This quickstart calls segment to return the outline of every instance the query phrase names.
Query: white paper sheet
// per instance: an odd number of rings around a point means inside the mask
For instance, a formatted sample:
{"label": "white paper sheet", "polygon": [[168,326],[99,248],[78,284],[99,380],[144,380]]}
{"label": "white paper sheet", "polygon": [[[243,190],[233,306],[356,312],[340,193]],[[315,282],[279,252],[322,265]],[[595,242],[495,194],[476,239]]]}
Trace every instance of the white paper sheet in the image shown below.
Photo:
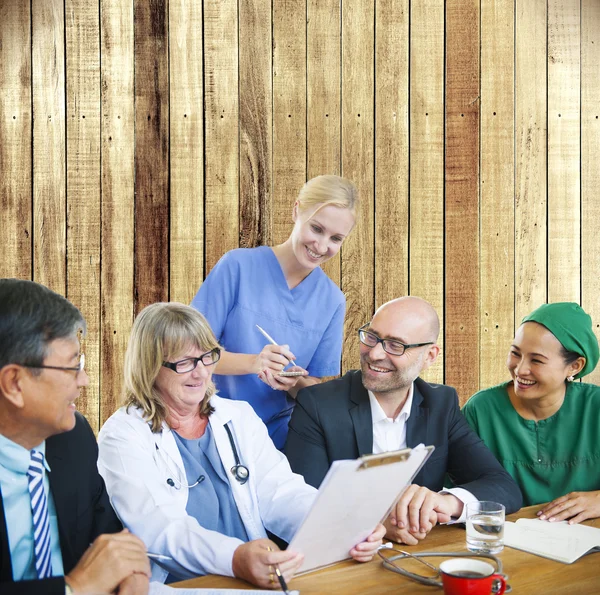
{"label": "white paper sheet", "polygon": [[[420,445],[411,450],[407,449],[409,460],[396,462],[360,469],[362,459],[339,461],[334,461],[320,488],[316,500],[303,523],[289,545],[288,549],[305,554],[305,560],[298,572],[307,572],[348,558],[350,549],[369,536],[375,527],[387,514],[427,459],[433,448]],[[393,457],[394,453],[385,453]]]}
{"label": "white paper sheet", "polygon": [[[194,588],[177,589],[157,582],[150,582],[149,595],[270,595],[283,594],[283,591],[263,590],[248,590],[228,589]],[[299,591],[290,591],[290,595],[299,595]]]}

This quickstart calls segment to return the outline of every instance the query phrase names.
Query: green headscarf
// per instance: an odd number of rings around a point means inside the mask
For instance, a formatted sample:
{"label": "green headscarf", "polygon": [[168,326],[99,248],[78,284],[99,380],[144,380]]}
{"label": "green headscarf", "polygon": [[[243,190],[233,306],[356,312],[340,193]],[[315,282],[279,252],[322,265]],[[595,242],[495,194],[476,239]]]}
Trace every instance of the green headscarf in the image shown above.
{"label": "green headscarf", "polygon": [[592,319],[578,304],[571,302],[559,302],[561,303],[544,304],[522,319],[522,323],[533,321],[545,326],[558,340],[567,351],[574,352],[586,358],[586,364],[576,378],[582,377],[592,372],[596,366],[600,357],[598,341],[592,329]]}

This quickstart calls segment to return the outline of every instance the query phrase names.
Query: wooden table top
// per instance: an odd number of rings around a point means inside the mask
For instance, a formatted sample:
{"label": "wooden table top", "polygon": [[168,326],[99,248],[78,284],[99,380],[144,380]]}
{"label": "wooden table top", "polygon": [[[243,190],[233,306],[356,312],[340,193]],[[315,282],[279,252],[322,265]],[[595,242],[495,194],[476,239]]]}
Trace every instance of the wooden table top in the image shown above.
{"label": "wooden table top", "polygon": [[[600,553],[584,556],[571,565],[561,563],[511,548],[506,547],[498,556],[501,560],[514,594],[532,595],[537,594],[600,594]],[[380,559],[377,555],[372,562],[362,564],[351,561],[345,561],[330,567],[294,578],[289,585],[289,589],[301,591],[301,595],[322,594],[405,594],[434,593],[439,591],[435,588],[419,584],[405,577],[384,568]],[[465,532],[462,525],[436,526],[425,540],[416,546],[397,546],[412,553],[421,551],[452,552],[466,551]],[[252,589],[250,585],[244,581],[227,577],[210,575],[170,585],[174,587],[221,588]],[[507,520],[513,521],[519,518],[534,518],[539,506],[532,506],[508,516]],[[600,518],[584,523],[600,528]],[[444,558],[431,558],[428,560],[437,566]],[[409,570],[417,571],[414,565]]]}

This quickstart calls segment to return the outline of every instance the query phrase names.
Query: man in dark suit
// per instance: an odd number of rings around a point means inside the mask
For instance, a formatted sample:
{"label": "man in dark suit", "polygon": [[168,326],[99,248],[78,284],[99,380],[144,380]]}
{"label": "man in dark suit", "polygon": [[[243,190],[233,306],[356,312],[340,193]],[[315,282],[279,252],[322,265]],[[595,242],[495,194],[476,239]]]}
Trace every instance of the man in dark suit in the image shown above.
{"label": "man in dark suit", "polygon": [[[508,513],[518,510],[523,502],[518,486],[466,422],[460,411],[456,390],[447,386],[430,384],[417,377],[436,360],[438,353],[439,318],[432,306],[421,298],[405,297],[388,302],[379,308],[370,323],[359,330],[361,370],[350,371],[342,378],[300,390],[290,423],[285,452],[294,471],[303,475],[308,484],[318,487],[333,461],[416,446],[421,443],[436,446],[433,454],[404,493],[385,523],[388,538],[412,545],[423,539],[436,523],[464,519],[466,503],[477,500],[492,500],[504,504]],[[454,488],[443,489],[446,475],[452,480]]]}
{"label": "man in dark suit", "polygon": [[149,565],[143,542],[123,528],[112,508],[102,479],[97,470],[97,447],[95,437],[85,418],[76,412],[74,402],[90,380],[83,369],[84,359],[80,352],[79,335],[85,331],[85,323],[78,309],[64,298],[37,283],[13,279],[0,279],[0,593],[5,594],[43,593],[48,594],[93,593],[145,594],[148,590]]}

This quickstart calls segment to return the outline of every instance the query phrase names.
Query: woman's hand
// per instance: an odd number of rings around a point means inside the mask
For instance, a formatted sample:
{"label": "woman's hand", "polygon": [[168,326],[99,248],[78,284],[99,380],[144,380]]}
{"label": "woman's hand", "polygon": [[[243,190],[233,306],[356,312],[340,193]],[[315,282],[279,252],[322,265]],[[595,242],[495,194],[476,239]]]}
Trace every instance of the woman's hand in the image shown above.
{"label": "woman's hand", "polygon": [[283,370],[295,357],[293,353],[289,349],[289,345],[275,345],[267,344],[260,353],[255,356],[253,367],[253,372],[257,374],[269,369],[274,374]]}
{"label": "woman's hand", "polygon": [[304,555],[289,551],[280,551],[275,543],[267,539],[263,538],[244,543],[237,548],[233,554],[232,567],[235,576],[261,588],[274,589],[281,589],[273,566],[277,565],[286,582],[290,581],[304,560]]}
{"label": "woman's hand", "polygon": [[[254,367],[259,379],[273,389],[287,391],[295,386],[301,376],[286,377],[279,375],[284,369],[295,357],[287,345],[269,345],[265,346],[261,352],[255,357]],[[298,366],[294,366],[285,371],[294,371],[303,372],[303,376],[307,376],[309,372]]]}
{"label": "woman's hand", "polygon": [[378,548],[382,545],[382,540],[386,532],[385,528],[382,524],[378,524],[372,533],[368,536],[366,540],[356,545],[350,552],[351,557],[356,561],[361,562],[369,562],[377,552]]}
{"label": "woman's hand", "polygon": [[537,514],[540,519],[555,522],[569,519],[569,524],[575,524],[585,520],[600,517],[600,491],[592,491],[588,492],[572,492],[566,495],[556,499],[544,506]]}

